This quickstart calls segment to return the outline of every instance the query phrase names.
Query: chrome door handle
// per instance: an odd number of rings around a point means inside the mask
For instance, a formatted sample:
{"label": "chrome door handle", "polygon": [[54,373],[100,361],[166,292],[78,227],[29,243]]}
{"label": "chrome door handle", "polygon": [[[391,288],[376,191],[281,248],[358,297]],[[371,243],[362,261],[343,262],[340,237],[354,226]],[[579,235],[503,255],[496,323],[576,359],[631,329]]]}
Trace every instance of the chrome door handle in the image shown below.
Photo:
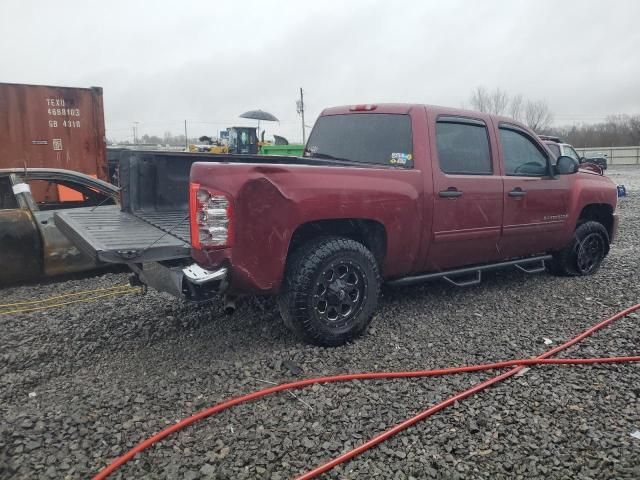
{"label": "chrome door handle", "polygon": [[522,188],[516,187],[511,191],[507,194],[511,197],[513,197],[520,198],[526,196],[526,192],[521,189]]}
{"label": "chrome door handle", "polygon": [[439,196],[445,198],[455,198],[459,197],[463,195],[463,192],[456,189],[446,189],[448,190],[441,191],[439,192]]}

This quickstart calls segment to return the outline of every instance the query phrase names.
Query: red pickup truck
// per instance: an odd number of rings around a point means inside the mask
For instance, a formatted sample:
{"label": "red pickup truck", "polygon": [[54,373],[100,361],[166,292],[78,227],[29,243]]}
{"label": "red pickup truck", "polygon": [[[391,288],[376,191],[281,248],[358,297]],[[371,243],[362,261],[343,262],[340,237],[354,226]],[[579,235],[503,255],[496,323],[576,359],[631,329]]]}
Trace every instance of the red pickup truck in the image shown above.
{"label": "red pickup truck", "polygon": [[617,230],[616,185],[598,172],[580,170],[577,160],[562,156],[556,159],[532,131],[512,119],[470,111],[412,104],[338,106],[324,110],[313,128],[302,158],[290,157],[132,152],[120,160],[121,207],[102,207],[57,213],[56,224],[82,251],[103,262],[127,263],[135,273],[134,281],[198,302],[223,293],[231,307],[234,297],[247,294],[277,294],[280,311],[287,325],[312,343],[337,346],[362,334],[374,315],[382,282],[400,285],[441,278],[460,286],[479,283],[483,271],[512,266],[530,274],[547,268],[561,275],[589,275],[597,271]]}

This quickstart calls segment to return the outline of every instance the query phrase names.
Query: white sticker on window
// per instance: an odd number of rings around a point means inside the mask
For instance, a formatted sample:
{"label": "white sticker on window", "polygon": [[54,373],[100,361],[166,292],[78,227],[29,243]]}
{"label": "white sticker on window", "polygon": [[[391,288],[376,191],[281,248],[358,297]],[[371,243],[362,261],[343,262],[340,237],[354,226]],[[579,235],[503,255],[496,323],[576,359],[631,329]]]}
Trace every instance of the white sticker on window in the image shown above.
{"label": "white sticker on window", "polygon": [[406,165],[406,164],[412,160],[412,154],[404,153],[392,153],[391,156],[389,163],[394,164]]}
{"label": "white sticker on window", "polygon": [[12,187],[13,193],[17,195],[17,194],[24,193],[30,193],[30,188],[28,184],[24,183],[18,183]]}

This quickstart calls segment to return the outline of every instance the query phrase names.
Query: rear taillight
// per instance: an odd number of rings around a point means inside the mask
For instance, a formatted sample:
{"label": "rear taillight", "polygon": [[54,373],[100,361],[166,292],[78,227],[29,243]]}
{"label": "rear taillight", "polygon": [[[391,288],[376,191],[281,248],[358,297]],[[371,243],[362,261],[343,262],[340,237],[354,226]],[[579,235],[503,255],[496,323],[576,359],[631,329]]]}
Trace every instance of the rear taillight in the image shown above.
{"label": "rear taillight", "polygon": [[233,215],[232,202],[229,196],[223,193],[209,190],[196,183],[190,183],[190,217],[191,241],[192,247],[197,249],[218,248],[223,248],[231,246],[233,237],[232,223]]}

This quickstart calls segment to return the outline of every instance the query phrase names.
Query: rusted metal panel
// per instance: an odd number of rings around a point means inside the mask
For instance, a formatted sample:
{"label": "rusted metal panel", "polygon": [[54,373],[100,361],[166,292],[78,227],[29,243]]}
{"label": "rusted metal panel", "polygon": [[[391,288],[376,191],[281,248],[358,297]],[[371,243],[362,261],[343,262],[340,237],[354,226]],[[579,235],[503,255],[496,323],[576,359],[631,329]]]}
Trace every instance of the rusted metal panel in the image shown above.
{"label": "rusted metal panel", "polygon": [[0,285],[12,283],[25,279],[38,277],[42,271],[42,248],[38,231],[30,210],[22,208],[10,209],[0,210]]}
{"label": "rusted metal panel", "polygon": [[42,167],[62,168],[81,172],[108,181],[102,89],[100,87],[78,88],[0,83],[0,168],[19,167]]}
{"label": "rusted metal panel", "polygon": [[[103,204],[111,205],[119,211],[119,207],[115,206],[118,189],[107,183],[83,174],[59,169],[33,168],[26,171],[22,169],[0,169],[0,285],[9,284],[51,276],[95,269],[101,267],[94,259],[78,250],[70,240],[57,229],[54,220],[54,214],[59,211],[73,210],[83,206],[92,207]],[[81,194],[83,200],[77,203],[70,200],[60,203],[36,204],[29,189],[39,182],[51,183],[53,192],[61,185],[68,185],[70,191]]]}
{"label": "rusted metal panel", "polygon": [[99,265],[93,259],[79,251],[58,229],[54,222],[54,218],[55,210],[32,212],[36,224],[42,240],[43,246],[43,272],[45,276],[52,276],[62,274],[89,270],[97,267]]}

